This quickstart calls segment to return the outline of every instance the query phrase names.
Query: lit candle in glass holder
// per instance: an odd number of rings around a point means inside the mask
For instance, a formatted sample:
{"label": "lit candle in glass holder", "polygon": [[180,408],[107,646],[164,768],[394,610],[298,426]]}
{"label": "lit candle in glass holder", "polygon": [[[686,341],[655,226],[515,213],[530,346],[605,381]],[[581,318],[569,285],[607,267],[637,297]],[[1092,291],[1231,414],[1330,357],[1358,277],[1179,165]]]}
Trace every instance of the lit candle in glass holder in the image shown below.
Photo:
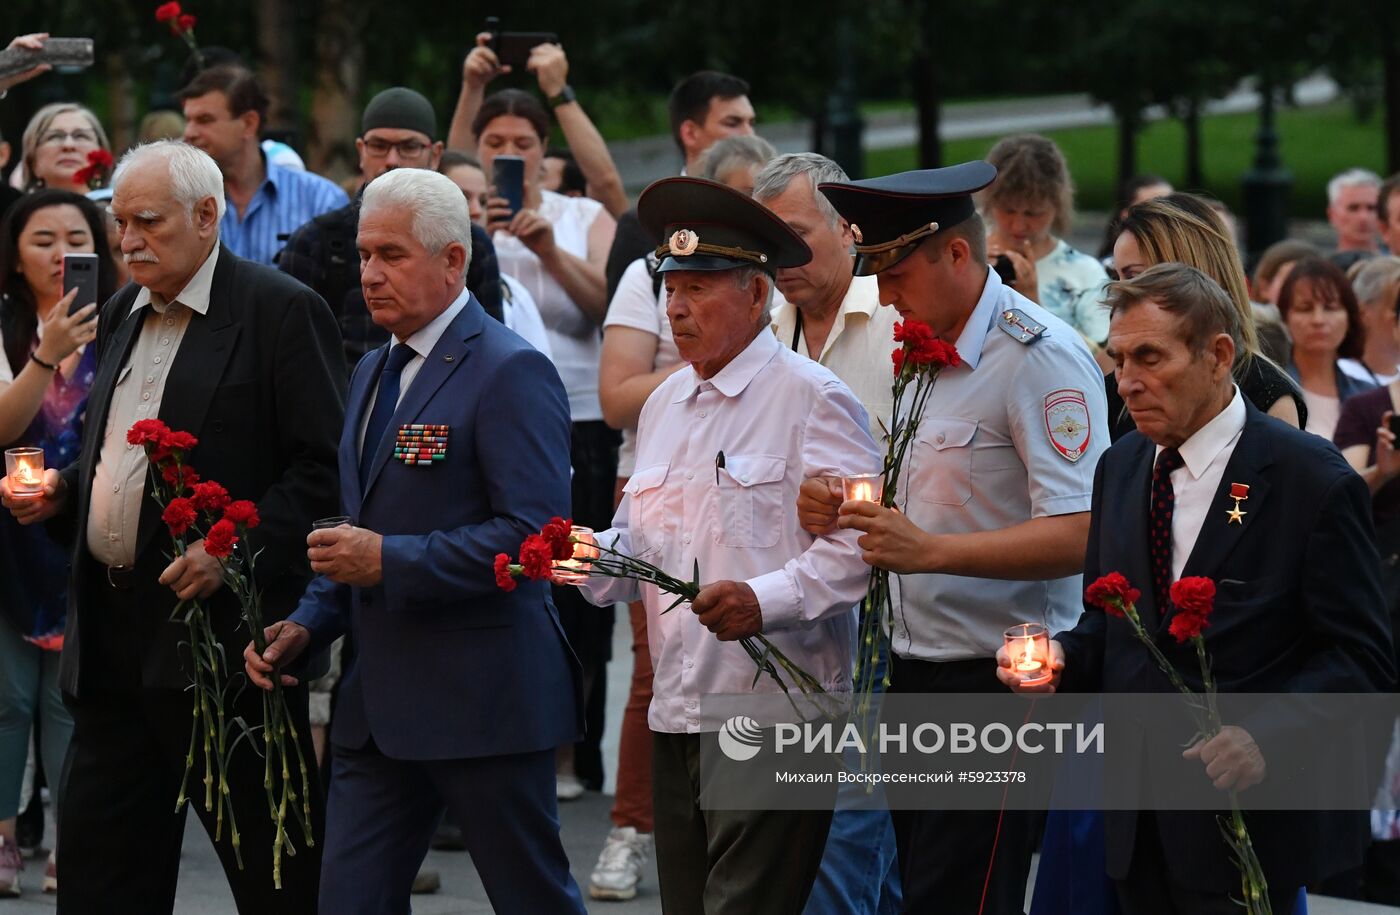
{"label": "lit candle in glass holder", "polygon": [[592,559],[599,555],[593,529],[585,526],[575,525],[570,528],[573,542],[573,555],[570,559],[559,560],[554,563],[553,580],[559,584],[577,584],[585,581],[588,577]]}
{"label": "lit candle in glass holder", "polygon": [[848,501],[866,501],[880,503],[883,497],[883,475],[879,473],[861,474],[843,477],[843,491],[844,499]]}
{"label": "lit candle in glass holder", "polygon": [[22,498],[36,497],[42,495],[45,464],[42,449],[34,447],[22,447],[5,450],[6,469],[12,496]]}
{"label": "lit candle in glass holder", "polygon": [[1044,625],[1037,623],[1023,623],[1007,628],[1004,633],[1005,647],[1014,671],[1023,685],[1038,685],[1049,681],[1053,675],[1051,668],[1048,631]]}

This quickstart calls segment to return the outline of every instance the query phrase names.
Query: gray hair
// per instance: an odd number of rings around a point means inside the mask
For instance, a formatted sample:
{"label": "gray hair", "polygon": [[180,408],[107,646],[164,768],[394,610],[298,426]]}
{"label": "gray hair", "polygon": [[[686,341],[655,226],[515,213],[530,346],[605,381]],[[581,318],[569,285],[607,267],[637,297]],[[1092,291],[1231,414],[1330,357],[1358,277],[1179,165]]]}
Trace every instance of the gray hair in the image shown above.
{"label": "gray hair", "polygon": [[820,154],[806,152],[781,155],[768,162],[755,177],[754,198],[762,203],[782,195],[787,190],[792,180],[800,175],[806,175],[811,183],[811,190],[816,206],[833,229],[840,228],[841,217],[824,193],[818,191],[818,185],[824,183],[845,183],[849,181],[848,175],[836,162]]}
{"label": "gray hair", "polygon": [[730,269],[735,283],[740,289],[747,289],[755,277],[761,277],[764,281],[766,290],[764,299],[762,319],[761,323],[765,326],[771,323],[771,310],[775,285],[774,277],[758,266],[744,266]]}
{"label": "gray hair", "polygon": [[697,176],[718,182],[718,176],[740,165],[761,168],[776,155],[776,150],[769,142],[755,135],[727,137],[713,144],[702,156],[697,165]]}
{"label": "gray hair", "polygon": [[[1400,279],[1400,257],[1391,255],[1373,258],[1359,263],[1357,271],[1351,281],[1358,302],[1364,307],[1379,303],[1388,305],[1393,310],[1395,303],[1395,285]],[[1380,303],[1388,291],[1391,295],[1391,302]]]}
{"label": "gray hair", "polygon": [[361,216],[378,209],[403,208],[413,213],[411,231],[416,240],[434,255],[456,241],[465,247],[468,263],[471,256],[471,234],[472,224],[466,199],[457,185],[443,175],[428,169],[398,168],[384,173],[372,181],[364,191],[361,204]]}
{"label": "gray hair", "polygon": [[1327,183],[1327,191],[1329,204],[1335,204],[1344,189],[1357,186],[1370,186],[1379,188],[1381,181],[1380,177],[1372,171],[1361,168],[1352,168],[1336,175]]}
{"label": "gray hair", "polygon": [[1193,352],[1201,352],[1217,334],[1228,334],[1234,343],[1237,356],[1244,351],[1241,316],[1228,293],[1215,281],[1196,268],[1179,263],[1165,262],[1152,267],[1130,280],[1111,281],[1106,288],[1105,304],[1113,318],[1145,301],[1153,302],[1179,319],[1184,341]]}
{"label": "gray hair", "polygon": [[221,221],[226,211],[223,176],[214,160],[205,152],[180,140],[165,139],[135,146],[122,156],[113,173],[112,186],[114,190],[118,189],[125,176],[134,168],[151,160],[163,160],[168,168],[171,191],[176,200],[192,215],[200,202],[211,196],[216,201],[217,221]]}

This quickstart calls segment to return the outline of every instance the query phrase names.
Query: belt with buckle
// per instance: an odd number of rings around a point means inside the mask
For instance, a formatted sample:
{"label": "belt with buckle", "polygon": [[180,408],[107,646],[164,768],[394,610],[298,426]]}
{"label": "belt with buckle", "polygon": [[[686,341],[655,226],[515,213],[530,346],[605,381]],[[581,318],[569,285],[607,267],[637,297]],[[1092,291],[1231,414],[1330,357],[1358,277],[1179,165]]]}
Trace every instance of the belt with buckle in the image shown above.
{"label": "belt with buckle", "polygon": [[112,588],[120,590],[129,590],[133,588],[133,569],[128,566],[119,565],[105,567],[106,580]]}

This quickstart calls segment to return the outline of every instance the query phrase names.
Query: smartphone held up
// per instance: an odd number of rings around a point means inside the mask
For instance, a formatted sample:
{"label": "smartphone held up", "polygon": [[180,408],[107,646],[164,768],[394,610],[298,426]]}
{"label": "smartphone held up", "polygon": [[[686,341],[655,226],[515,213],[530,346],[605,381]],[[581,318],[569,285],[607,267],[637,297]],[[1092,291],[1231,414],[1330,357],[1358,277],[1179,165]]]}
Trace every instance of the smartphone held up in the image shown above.
{"label": "smartphone held up", "polygon": [[[63,294],[67,295],[71,290],[78,290],[69,306],[68,313],[72,315],[88,305],[95,305],[98,301],[98,255],[91,253],[68,253],[63,255],[63,277],[62,284]],[[97,313],[95,309],[89,320],[96,318]]]}

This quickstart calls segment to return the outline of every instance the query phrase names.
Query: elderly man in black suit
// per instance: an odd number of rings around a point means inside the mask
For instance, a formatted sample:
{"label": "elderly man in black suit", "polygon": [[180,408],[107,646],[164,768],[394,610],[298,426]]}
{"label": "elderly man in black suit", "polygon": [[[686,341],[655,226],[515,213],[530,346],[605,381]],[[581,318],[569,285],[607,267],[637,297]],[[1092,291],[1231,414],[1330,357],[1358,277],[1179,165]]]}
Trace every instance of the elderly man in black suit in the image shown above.
{"label": "elderly man in black suit", "polygon": [[[1108,344],[1120,390],[1138,428],[1106,452],[1097,469],[1084,581],[1117,570],[1141,590],[1138,614],[1162,651],[1194,689],[1201,690],[1195,648],[1167,636],[1175,609],[1167,592],[1171,582],[1190,576],[1210,576],[1218,586],[1211,626],[1204,633],[1219,690],[1224,693],[1363,693],[1390,689],[1394,676],[1366,486],[1329,442],[1265,416],[1242,399],[1230,371],[1241,341],[1237,315],[1221,288],[1194,268],[1166,263],[1108,289],[1111,323]],[[1239,879],[1213,813],[1110,811],[1106,813],[1107,867],[1125,912],[1205,915],[1238,911]],[[1364,813],[1295,812],[1263,814],[1251,832],[1277,915],[1292,912],[1300,887],[1359,864],[1369,835]],[[1054,679],[1046,686],[1022,688],[1000,651],[1002,682],[1025,691],[1167,692],[1173,688],[1124,620],[1089,606],[1074,629],[1057,635],[1051,645]],[[1306,735],[1307,722],[1260,716],[1189,748],[1185,756],[1220,788],[1242,791],[1267,779],[1284,746]]]}
{"label": "elderly man in black suit", "polygon": [[[79,461],[61,471],[47,470],[43,498],[17,500],[5,489],[4,504],[24,523],[49,520],[70,530],[74,541],[69,617],[59,678],[76,724],[68,762],[58,864],[64,880],[61,909],[65,914],[173,911],[185,814],[175,810],[191,727],[190,660],[184,623],[170,618],[178,600],[205,599],[216,635],[232,660],[246,641],[237,600],[221,583],[219,564],[197,543],[174,562],[157,503],[148,496],[146,455],[128,444],[125,433],[135,420],[156,417],[199,438],[189,460],[206,478],[224,483],[233,498],[255,501],[262,524],[250,533],[266,617],[279,620],[292,610],[311,577],[303,546],[313,520],[338,510],[336,452],[344,410],[345,380],[339,335],[326,305],[315,293],[275,269],[237,258],[219,243],[219,223],[224,207],[222,178],[212,158],[187,144],[167,140],[132,149],[116,167],[112,207],[133,281],[101,308],[97,372],[89,399]],[[282,864],[282,889],[274,892],[270,855],[273,833],[258,755],[244,746],[232,756],[229,775],[242,841],[241,870],[227,837],[215,844],[241,912],[300,913],[316,910],[322,812],[321,792],[313,785],[311,800],[317,843]],[[311,757],[304,687],[287,692],[306,756]],[[227,710],[256,726],[262,717],[257,691],[245,690]],[[197,798],[192,805],[212,836],[216,824]]]}

